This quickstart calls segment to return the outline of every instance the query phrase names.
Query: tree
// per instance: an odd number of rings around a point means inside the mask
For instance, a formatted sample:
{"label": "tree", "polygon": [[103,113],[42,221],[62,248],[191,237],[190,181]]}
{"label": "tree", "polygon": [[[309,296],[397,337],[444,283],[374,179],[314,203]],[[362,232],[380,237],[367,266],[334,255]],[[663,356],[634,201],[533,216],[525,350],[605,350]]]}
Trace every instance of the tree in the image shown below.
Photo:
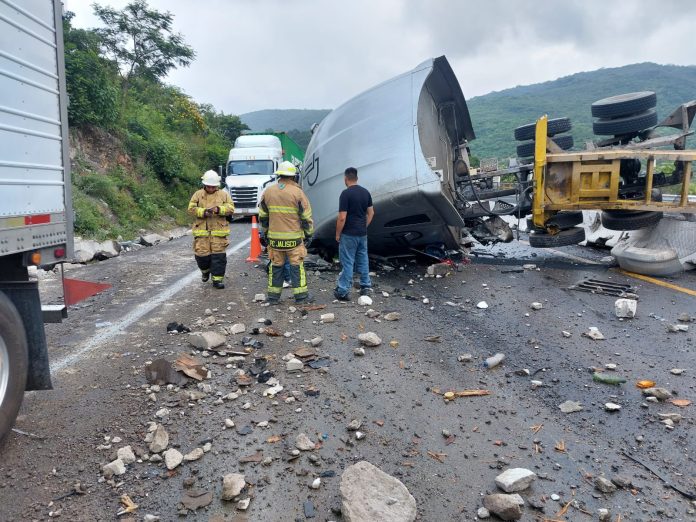
{"label": "tree", "polygon": [[118,62],[124,81],[124,93],[128,88],[130,80],[136,76],[158,81],[165,77],[172,68],[189,66],[195,56],[194,50],[185,43],[182,34],[172,32],[173,15],[169,12],[161,12],[149,8],[146,0],[134,0],[121,11],[93,3],[94,12],[104,24],[103,28],[95,29],[101,38],[104,51]]}
{"label": "tree", "polygon": [[71,125],[91,124],[109,127],[117,121],[119,115],[118,106],[118,77],[117,68],[114,63],[100,56],[100,36],[91,30],[76,29],[70,26],[74,13],[66,12],[63,19],[65,50],[66,81],[69,99],[68,114]]}
{"label": "tree", "polygon": [[221,136],[228,141],[230,146],[233,144],[237,137],[241,135],[243,131],[250,129],[237,115],[228,115],[223,112],[217,112],[211,104],[200,104],[199,110],[210,129]]}

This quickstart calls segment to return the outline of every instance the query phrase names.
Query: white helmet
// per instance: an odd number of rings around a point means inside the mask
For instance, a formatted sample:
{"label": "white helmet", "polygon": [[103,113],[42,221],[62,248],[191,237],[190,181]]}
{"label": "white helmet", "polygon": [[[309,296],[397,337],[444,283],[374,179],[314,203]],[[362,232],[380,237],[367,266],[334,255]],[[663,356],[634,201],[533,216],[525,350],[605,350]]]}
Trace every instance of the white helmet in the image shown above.
{"label": "white helmet", "polygon": [[286,176],[293,177],[297,174],[297,170],[295,166],[292,162],[288,161],[284,161],[279,164],[278,168],[275,172],[276,175],[281,176]]}
{"label": "white helmet", "polygon": [[220,183],[221,179],[218,173],[213,170],[207,170],[203,175],[201,179],[203,184],[207,186],[213,186],[218,187]]}

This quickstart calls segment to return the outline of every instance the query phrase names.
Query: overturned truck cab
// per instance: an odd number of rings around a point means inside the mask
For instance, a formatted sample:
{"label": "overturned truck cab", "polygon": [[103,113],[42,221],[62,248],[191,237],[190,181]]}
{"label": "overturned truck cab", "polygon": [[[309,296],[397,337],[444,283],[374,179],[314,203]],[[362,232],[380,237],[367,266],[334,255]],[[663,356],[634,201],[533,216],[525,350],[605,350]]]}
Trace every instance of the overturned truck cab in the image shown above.
{"label": "overturned truck cab", "polygon": [[445,56],[425,61],[412,70],[367,90],[332,111],[315,129],[306,153],[303,171],[303,187],[311,201],[315,220],[315,246],[331,250],[335,248],[335,224],[339,194],[344,189],[343,172],[349,165],[358,169],[360,183],[372,193],[376,216],[368,230],[370,252],[389,255],[437,244],[448,250],[459,250],[465,222],[461,212],[463,200],[457,183],[470,172],[468,144],[475,136],[466,102],[456,77]]}

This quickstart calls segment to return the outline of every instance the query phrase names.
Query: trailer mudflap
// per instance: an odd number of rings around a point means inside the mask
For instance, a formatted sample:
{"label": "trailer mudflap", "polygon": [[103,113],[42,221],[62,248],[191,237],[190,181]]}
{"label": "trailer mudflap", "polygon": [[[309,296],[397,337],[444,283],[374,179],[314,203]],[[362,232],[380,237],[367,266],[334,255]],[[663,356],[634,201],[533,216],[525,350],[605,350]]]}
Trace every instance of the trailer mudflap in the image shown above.
{"label": "trailer mudflap", "polygon": [[23,321],[29,348],[29,363],[26,388],[27,391],[36,390],[51,390],[52,386],[42,311],[38,286],[38,282],[32,281],[20,282],[0,282],[0,291],[4,292],[16,307]]}

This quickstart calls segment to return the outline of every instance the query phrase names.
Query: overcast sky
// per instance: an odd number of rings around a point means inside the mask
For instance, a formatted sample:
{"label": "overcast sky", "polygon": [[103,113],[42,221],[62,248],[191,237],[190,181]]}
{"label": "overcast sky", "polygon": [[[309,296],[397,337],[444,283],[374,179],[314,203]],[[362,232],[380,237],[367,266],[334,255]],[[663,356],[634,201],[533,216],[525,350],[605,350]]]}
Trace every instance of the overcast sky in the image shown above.
{"label": "overcast sky", "polygon": [[[637,0],[338,0],[150,0],[150,6],[174,14],[174,27],[196,51],[198,57],[190,67],[172,72],[167,80],[182,88],[198,102],[208,102],[227,113],[238,114],[268,108],[332,108],[367,88],[411,68],[429,57],[447,55],[467,98],[502,89],[546,81],[577,72],[649,61],[664,64],[692,65],[696,63],[696,39],[694,35],[696,0],[641,1]],[[92,0],[63,0],[67,9],[75,13],[74,26],[93,27],[99,24],[91,9]],[[122,9],[128,0],[102,0],[101,4]]]}

